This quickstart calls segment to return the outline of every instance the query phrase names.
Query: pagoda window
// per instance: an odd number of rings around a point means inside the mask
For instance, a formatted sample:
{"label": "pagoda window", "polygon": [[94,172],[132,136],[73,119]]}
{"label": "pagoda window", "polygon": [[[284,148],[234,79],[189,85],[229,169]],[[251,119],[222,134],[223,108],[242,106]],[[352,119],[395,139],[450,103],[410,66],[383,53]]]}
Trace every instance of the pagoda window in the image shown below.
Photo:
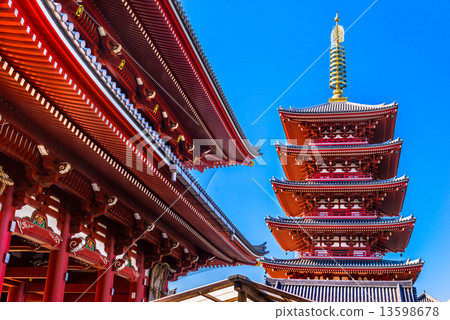
{"label": "pagoda window", "polygon": [[36,210],[33,214],[32,219],[31,218],[32,223],[36,225],[45,229],[47,229],[47,216],[44,214],[40,213],[37,211]]}

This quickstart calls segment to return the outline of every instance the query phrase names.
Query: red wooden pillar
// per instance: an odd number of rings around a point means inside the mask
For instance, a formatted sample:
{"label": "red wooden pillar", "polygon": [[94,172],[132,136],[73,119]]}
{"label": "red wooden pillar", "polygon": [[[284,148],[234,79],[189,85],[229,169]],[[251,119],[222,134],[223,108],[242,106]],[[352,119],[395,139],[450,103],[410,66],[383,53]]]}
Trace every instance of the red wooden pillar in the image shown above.
{"label": "red wooden pillar", "polygon": [[61,233],[63,240],[61,250],[55,250],[51,251],[50,255],[43,300],[45,302],[62,302],[64,299],[65,277],[67,272],[67,268],[69,259],[68,244],[71,236],[70,231],[70,213],[66,210],[64,217],[64,221]]}
{"label": "red wooden pillar", "polygon": [[18,283],[17,286],[9,288],[7,299],[7,302],[25,302],[26,293],[25,292],[25,284],[23,283]]}
{"label": "red wooden pillar", "polygon": [[2,288],[7,265],[5,261],[6,257],[9,252],[10,243],[11,239],[11,234],[10,227],[15,215],[15,209],[12,204],[13,198],[14,187],[8,186],[5,191],[5,200],[2,205],[0,221],[0,288]]}
{"label": "red wooden pillar", "polygon": [[130,282],[129,285],[129,291],[128,298],[128,302],[135,302],[137,301],[136,298],[137,297],[136,290],[138,282]]}
{"label": "red wooden pillar", "polygon": [[109,260],[110,260],[107,266],[107,270],[100,270],[98,273],[98,278],[95,297],[95,302],[112,302],[112,292],[114,280],[114,276],[115,272],[112,270],[112,266],[115,260],[114,249],[115,240],[114,242],[114,236],[111,235],[110,240],[109,247],[107,252]]}
{"label": "red wooden pillar", "polygon": [[[132,302],[142,302],[144,297],[145,283],[144,284],[145,278],[144,260],[144,256],[145,255],[141,254],[138,256],[137,263],[138,270],[140,274],[140,275],[136,282],[134,282],[130,283],[130,288],[129,301]],[[134,296],[133,298],[133,294],[134,292]]]}

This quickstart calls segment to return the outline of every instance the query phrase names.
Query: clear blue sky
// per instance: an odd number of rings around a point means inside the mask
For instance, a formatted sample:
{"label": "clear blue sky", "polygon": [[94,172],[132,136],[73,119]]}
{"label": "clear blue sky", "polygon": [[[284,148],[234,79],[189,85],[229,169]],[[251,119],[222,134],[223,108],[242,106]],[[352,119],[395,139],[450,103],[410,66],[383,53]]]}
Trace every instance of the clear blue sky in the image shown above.
{"label": "clear blue sky", "polygon": [[[419,295],[423,290],[442,301],[450,300],[450,253],[449,210],[450,206],[449,125],[450,107],[448,100],[450,66],[448,56],[450,44],[448,39],[450,3],[446,1],[395,1],[379,0],[345,35],[348,87],[344,92],[351,102],[370,104],[397,101],[399,106],[395,136],[404,139],[398,175],[408,174],[410,180],[402,215],[414,214],[418,219],[408,247],[402,258],[423,258],[426,262],[416,284]],[[327,102],[331,94],[328,84],[328,52],[255,124],[251,125],[275,99],[291,85],[329,45],[335,11],[339,10],[342,25],[346,29],[375,1],[297,1],[181,0],[182,4],[208,58],[245,132],[253,143],[261,139],[285,139],[277,110],[279,106],[305,107]],[[282,210],[252,179],[257,180],[269,194],[275,197],[269,181],[272,176],[285,177],[275,150],[268,141],[262,148],[264,165],[234,167],[207,171],[198,175],[203,186],[235,224],[251,242],[257,244],[266,241],[271,256],[280,258],[293,256],[282,251],[266,226],[264,218],[267,214],[284,216]],[[264,270],[260,267],[243,267],[201,270],[170,284],[170,288],[177,287],[179,292],[240,273],[260,282],[264,282]],[[390,254],[388,258],[401,259],[400,254]]]}

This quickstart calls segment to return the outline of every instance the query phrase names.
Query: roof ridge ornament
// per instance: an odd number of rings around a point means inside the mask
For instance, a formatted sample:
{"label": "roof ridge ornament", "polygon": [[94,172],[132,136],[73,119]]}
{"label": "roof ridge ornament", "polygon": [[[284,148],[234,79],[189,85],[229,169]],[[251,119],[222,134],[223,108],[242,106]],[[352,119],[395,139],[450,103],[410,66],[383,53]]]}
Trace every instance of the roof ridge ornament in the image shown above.
{"label": "roof ridge ornament", "polygon": [[343,27],[337,23],[340,21],[338,16],[338,12],[336,12],[336,16],[335,18],[336,24],[333,29],[331,35],[330,62],[330,76],[329,85],[332,90],[333,88],[333,97],[329,99],[329,102],[346,102],[347,98],[343,96],[343,89],[347,88],[346,75],[345,48],[341,44],[344,40],[344,36],[345,32]]}

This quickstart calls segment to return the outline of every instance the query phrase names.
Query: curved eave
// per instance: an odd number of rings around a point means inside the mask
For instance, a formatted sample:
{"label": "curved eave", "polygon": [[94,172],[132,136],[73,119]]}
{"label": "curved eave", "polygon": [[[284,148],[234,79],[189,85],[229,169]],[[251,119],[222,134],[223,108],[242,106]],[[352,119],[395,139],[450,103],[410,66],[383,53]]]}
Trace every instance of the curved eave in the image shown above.
{"label": "curved eave", "polygon": [[[305,169],[307,161],[314,161],[319,158],[342,156],[352,157],[361,157],[375,155],[382,155],[383,157],[378,165],[379,166],[378,175],[378,179],[386,179],[395,176],[397,172],[402,144],[402,140],[398,139],[379,144],[331,146],[304,146],[277,144],[275,145],[281,163],[286,176],[289,180],[297,181],[306,179],[306,173]],[[302,161],[298,162],[299,158],[306,158],[306,161]]]}
{"label": "curved eave", "polygon": [[[97,10],[96,15],[110,25],[112,32],[145,72],[151,75],[162,89],[161,94],[165,100],[171,102],[172,110],[185,127],[191,132],[194,139],[223,139],[223,146],[218,143],[212,143],[213,147],[220,149],[217,153],[220,158],[223,152],[230,164],[249,164],[250,160],[259,156],[258,151],[249,144],[235,117],[222,99],[220,92],[192,40],[187,27],[175,3],[171,1],[161,1],[150,2],[143,0],[130,0],[126,1],[114,0],[88,0],[87,5],[92,10]],[[235,143],[237,147],[236,159],[230,159],[231,151]]]}
{"label": "curved eave", "polygon": [[281,206],[288,216],[296,216],[306,214],[304,208],[300,206],[301,195],[298,193],[313,194],[340,193],[353,193],[357,192],[366,193],[386,193],[385,197],[381,197],[382,203],[376,209],[387,215],[398,215],[401,211],[408,183],[408,178],[404,177],[400,178],[395,178],[387,180],[355,181],[323,182],[314,182],[296,181],[272,179],[271,182]]}
{"label": "curved eave", "polygon": [[312,260],[307,260],[308,264],[304,264],[298,263],[299,259],[294,260],[262,259],[261,264],[272,278],[282,277],[287,278],[289,273],[294,273],[311,272],[320,274],[321,273],[332,273],[344,276],[348,276],[349,273],[374,274],[385,274],[398,275],[400,280],[410,280],[415,281],[423,266],[424,262],[420,259],[414,261],[410,261],[391,264],[387,264],[385,260],[375,261],[364,261],[365,263],[349,260],[340,260],[339,263],[330,260],[328,265],[319,263]]}
{"label": "curved eave", "polygon": [[351,145],[320,146],[297,145],[289,144],[281,144],[279,143],[275,144],[277,151],[282,152],[286,152],[293,155],[306,154],[313,154],[314,152],[318,152],[322,155],[328,155],[332,156],[339,155],[361,155],[385,153],[401,148],[403,141],[399,138],[387,141],[379,144]]}
{"label": "curved eave", "polygon": [[[386,114],[398,109],[398,103],[394,102],[389,104],[371,105],[365,105],[348,102],[343,103],[337,102],[331,102],[315,106],[303,108],[294,108],[286,109],[281,107],[278,109],[280,116],[284,116],[299,119],[327,119],[331,118],[338,119],[351,117],[353,119],[359,119]],[[350,105],[342,110],[336,110],[335,106],[340,104]],[[351,109],[357,110],[355,112]]]}
{"label": "curved eave", "polygon": [[[299,145],[303,144],[308,137],[307,131],[303,128],[302,123],[344,122],[364,122],[370,120],[378,122],[373,139],[372,143],[379,143],[393,138],[398,106],[395,102],[380,108],[374,108],[373,110],[361,112],[353,112],[349,111],[334,113],[322,113],[302,112],[303,109],[286,109],[280,108],[279,113],[283,126],[285,132],[288,139],[294,141]],[[305,108],[304,110],[311,109],[309,108]]]}
{"label": "curved eave", "polygon": [[411,215],[411,216],[405,218],[393,219],[360,220],[354,219],[327,220],[319,219],[314,220],[312,219],[281,218],[266,217],[265,220],[267,224],[270,228],[278,228],[282,230],[290,230],[307,229],[321,230],[319,229],[328,230],[334,229],[343,230],[350,230],[354,231],[361,230],[377,230],[400,229],[407,227],[414,226],[416,218]]}
{"label": "curved eave", "polygon": [[177,14],[178,21],[183,26],[183,30],[189,37],[190,43],[193,49],[196,53],[197,58],[199,59],[199,63],[206,72],[208,80],[214,88],[216,93],[219,98],[228,118],[239,138],[245,146],[249,154],[253,159],[260,155],[257,149],[252,145],[251,145],[237,119],[233,110],[230,105],[212,68],[197,38],[181,5],[180,1],[176,0],[170,0],[172,7]]}
{"label": "curved eave", "polygon": [[[265,251],[251,245],[234,227],[212,201],[208,201],[209,211],[216,211],[216,216],[200,208],[197,203],[189,198],[196,195],[184,195],[181,183],[177,182],[175,186],[168,183],[168,168],[163,166],[160,172],[145,173],[136,168],[127,168],[125,158],[126,151],[133,146],[126,138],[148,129],[143,120],[136,115],[124,101],[123,97],[118,97],[101,77],[102,73],[92,69],[82,56],[83,51],[73,43],[74,39],[65,38],[62,26],[44,2],[18,3],[15,10],[15,3],[9,2],[9,7],[2,8],[2,14],[9,16],[11,25],[17,24],[16,37],[24,37],[15,43],[9,40],[11,45],[23,46],[24,42],[30,47],[24,55],[16,55],[16,51],[6,52],[8,60],[14,61],[16,68],[12,68],[6,60],[2,60],[2,92],[7,99],[21,106],[12,111],[11,116],[15,118],[19,110],[47,130],[46,136],[57,137],[46,142],[48,147],[61,144],[65,146],[64,151],[57,147],[52,149],[61,153],[61,158],[68,159],[69,149],[86,161],[82,166],[99,169],[94,173],[90,168],[85,174],[89,177],[96,176],[95,181],[102,181],[97,175],[102,174],[123,184],[140,201],[127,201],[131,208],[140,206],[141,200],[146,204],[146,208],[135,212],[160,212],[166,203],[172,203],[172,207],[161,220],[176,226],[183,235],[180,243],[191,249],[194,243],[204,250],[211,252],[219,258],[231,264],[234,260],[239,263],[254,264]],[[168,165],[173,163],[167,149],[150,141],[148,147],[157,160],[164,159]],[[34,86],[27,81],[26,77],[39,78],[39,74],[34,74],[36,67],[29,64],[33,59],[41,61],[38,72],[45,70],[47,76]],[[199,189],[197,195],[210,199],[182,166],[175,162],[178,168],[190,182],[189,190]],[[54,90],[53,97],[57,102],[53,105],[44,97]],[[237,241],[230,240],[230,234],[238,234]],[[73,158],[74,163],[80,163],[78,158]],[[29,26],[23,21],[33,21]],[[17,71],[24,70],[24,77]],[[114,116],[122,115],[120,121]],[[26,20],[21,15],[24,11],[26,15]],[[153,171],[151,162],[146,162]],[[47,84],[49,77],[53,85]],[[22,125],[21,120],[14,120]],[[158,196],[153,193],[154,187]],[[28,54],[32,59],[26,59]],[[195,230],[201,230],[201,234]]]}
{"label": "curved eave", "polygon": [[[412,261],[407,261],[395,262],[386,260],[372,261],[368,261],[364,260],[360,261],[350,260],[341,260],[337,262],[332,260],[327,261],[323,260],[318,261],[314,260],[299,259],[269,259],[265,258],[260,260],[260,261],[264,268],[268,267],[271,268],[277,268],[285,270],[297,271],[310,269],[333,270],[341,272],[345,270],[372,270],[376,271],[383,270],[393,270],[412,269],[421,268],[425,262],[420,259]],[[302,260],[306,262],[302,264]]]}
{"label": "curved eave", "polygon": [[314,182],[300,181],[282,180],[274,178],[271,181],[273,187],[278,190],[295,192],[296,191],[327,191],[331,192],[354,191],[377,191],[379,190],[388,191],[407,186],[409,178],[405,176],[402,177],[384,180],[360,181],[350,181],[328,182]]}
{"label": "curved eave", "polygon": [[[336,235],[345,235],[350,232],[365,233],[390,232],[389,238],[383,240],[382,244],[389,252],[404,252],[408,244],[415,225],[416,218],[411,217],[397,219],[359,220],[316,220],[304,219],[284,218],[276,219],[278,218],[267,217],[266,222],[276,240],[285,251],[298,251],[298,246],[297,241],[304,237],[309,237],[310,233],[318,234],[331,232]],[[296,233],[291,233],[296,230],[301,230],[300,234]]]}

